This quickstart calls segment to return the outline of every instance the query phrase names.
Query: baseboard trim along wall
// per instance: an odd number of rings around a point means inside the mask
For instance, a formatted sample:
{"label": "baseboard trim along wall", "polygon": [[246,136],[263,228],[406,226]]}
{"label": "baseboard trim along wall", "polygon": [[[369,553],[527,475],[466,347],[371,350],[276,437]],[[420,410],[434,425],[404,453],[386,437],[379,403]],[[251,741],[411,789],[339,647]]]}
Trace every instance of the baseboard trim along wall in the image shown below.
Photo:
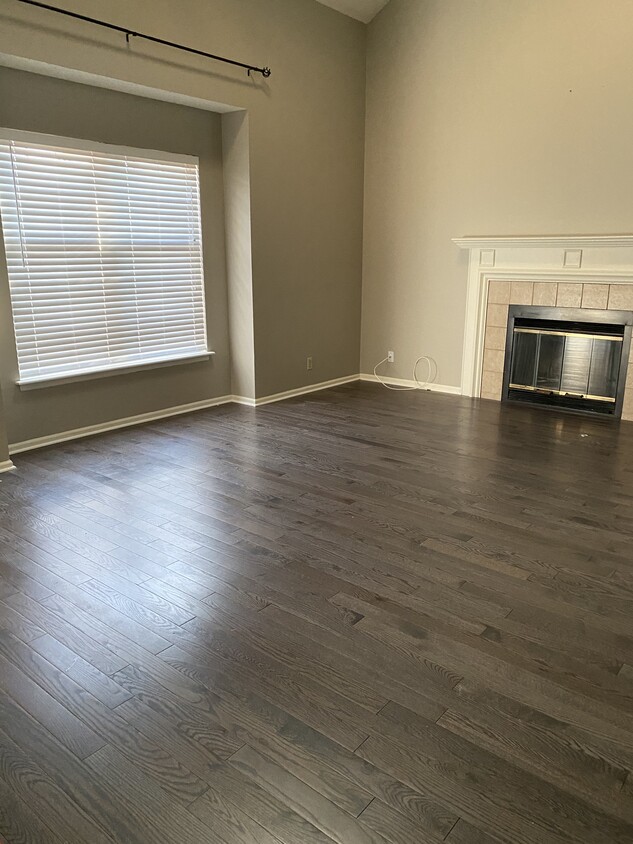
{"label": "baseboard trim along wall", "polygon": [[119,429],[212,407],[227,404],[233,401],[233,396],[229,395],[167,408],[161,410],[115,420],[104,423],[57,433],[12,444],[9,444],[9,452],[13,455],[43,447]]}
{"label": "baseboard trim along wall", "polygon": [[[318,383],[255,399],[241,396],[229,395],[172,407],[144,414],[114,420],[104,423],[71,430],[10,444],[9,449],[11,455],[123,428],[137,425],[212,407],[234,403],[252,407],[256,407],[315,392],[341,385],[358,381],[378,382],[378,378],[372,374],[354,374],[348,376]],[[431,391],[460,395],[461,391],[459,387],[434,384],[429,384],[427,388]],[[382,378],[389,384],[414,387],[416,382],[402,379]],[[0,473],[15,468],[11,460],[0,463]]]}
{"label": "baseboard trim along wall", "polygon": [[258,407],[267,404],[310,393],[357,381],[361,378],[358,373],[351,375],[302,387],[287,391],[255,399],[234,396],[234,402],[253,407]]}
{"label": "baseboard trim along wall", "polygon": [[373,374],[364,373],[360,375],[360,380],[364,381],[377,383],[384,382],[390,385],[414,388],[453,395],[462,395],[461,387],[449,385],[445,385],[434,383],[425,384],[423,388],[418,386],[414,380],[394,378],[382,376],[379,378]]}
{"label": "baseboard trim along wall", "polygon": [[[10,454],[16,454],[110,431],[141,424],[212,407],[233,403],[254,407],[321,390],[359,380],[359,374],[343,377],[256,399],[232,395],[227,395],[207,400],[172,407],[152,412],[110,421],[106,423],[74,429],[8,445]],[[0,463],[0,471],[7,471],[14,466],[9,460],[9,465],[5,470]]]}
{"label": "baseboard trim along wall", "polygon": [[11,460],[7,460],[0,462],[0,474],[14,470],[16,468]]}

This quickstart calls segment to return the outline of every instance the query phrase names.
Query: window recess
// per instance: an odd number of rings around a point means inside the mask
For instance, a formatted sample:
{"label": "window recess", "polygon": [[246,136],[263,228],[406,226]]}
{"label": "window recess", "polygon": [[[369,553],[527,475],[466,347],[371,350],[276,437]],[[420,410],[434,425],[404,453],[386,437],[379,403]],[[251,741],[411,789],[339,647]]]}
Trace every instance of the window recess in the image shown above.
{"label": "window recess", "polygon": [[25,386],[76,377],[197,358],[208,354],[207,348],[198,169],[196,158],[143,150],[134,150],[47,136],[0,130],[0,210],[6,254],[19,372],[18,383]]}

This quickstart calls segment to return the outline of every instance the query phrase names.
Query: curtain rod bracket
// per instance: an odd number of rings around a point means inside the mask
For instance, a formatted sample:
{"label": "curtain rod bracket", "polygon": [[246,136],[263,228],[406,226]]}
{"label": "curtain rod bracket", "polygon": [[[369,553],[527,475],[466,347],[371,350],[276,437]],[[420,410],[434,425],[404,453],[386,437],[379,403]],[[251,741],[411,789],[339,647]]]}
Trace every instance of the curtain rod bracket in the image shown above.
{"label": "curtain rod bracket", "polygon": [[265,78],[271,77],[271,69],[267,67],[259,67],[223,57],[190,47],[153,36],[133,31],[118,25],[77,13],[35,0],[16,0],[18,2],[40,8],[82,21],[123,33],[126,39],[126,43],[130,44],[130,38],[135,37],[174,48],[183,51],[235,66],[245,68],[249,76],[254,72],[258,72]]}

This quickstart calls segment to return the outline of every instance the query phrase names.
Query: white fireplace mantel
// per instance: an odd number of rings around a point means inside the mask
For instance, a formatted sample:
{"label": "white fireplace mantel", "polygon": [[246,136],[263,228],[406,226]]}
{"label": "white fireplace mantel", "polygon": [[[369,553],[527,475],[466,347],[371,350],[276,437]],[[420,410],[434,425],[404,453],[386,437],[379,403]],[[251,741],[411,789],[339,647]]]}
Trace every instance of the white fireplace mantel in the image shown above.
{"label": "white fireplace mantel", "polygon": [[461,248],[467,249],[482,248],[521,248],[526,246],[533,248],[567,248],[618,247],[633,247],[633,235],[621,234],[623,235],[589,235],[567,236],[560,235],[550,236],[501,236],[497,237],[483,236],[473,236],[452,239]]}
{"label": "white fireplace mantel", "polygon": [[633,284],[633,234],[614,235],[478,236],[453,238],[453,242],[461,248],[469,251],[469,257],[461,391],[465,396],[480,396],[489,282],[496,280],[594,284]]}

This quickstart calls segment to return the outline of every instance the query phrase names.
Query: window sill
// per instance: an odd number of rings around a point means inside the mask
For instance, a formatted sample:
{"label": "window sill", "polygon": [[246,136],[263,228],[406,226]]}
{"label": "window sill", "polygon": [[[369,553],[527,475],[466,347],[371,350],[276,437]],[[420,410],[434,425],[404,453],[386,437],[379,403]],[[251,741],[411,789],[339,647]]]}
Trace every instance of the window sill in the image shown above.
{"label": "window sill", "polygon": [[142,363],[117,367],[111,367],[66,375],[37,377],[30,379],[20,379],[16,382],[20,389],[25,391],[50,387],[65,384],[137,372],[198,362],[210,359],[216,352],[209,350],[196,354],[150,362]]}

